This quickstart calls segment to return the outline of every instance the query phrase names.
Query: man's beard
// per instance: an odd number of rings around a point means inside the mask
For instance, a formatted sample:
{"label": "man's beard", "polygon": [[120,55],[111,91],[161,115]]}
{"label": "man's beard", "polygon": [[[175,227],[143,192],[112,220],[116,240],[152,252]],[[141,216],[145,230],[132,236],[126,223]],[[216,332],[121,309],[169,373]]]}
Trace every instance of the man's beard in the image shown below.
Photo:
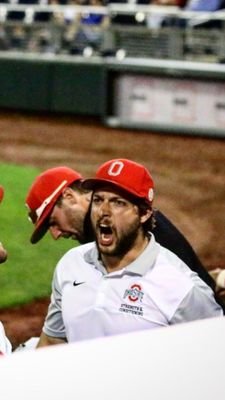
{"label": "man's beard", "polygon": [[132,231],[131,229],[125,233],[124,233],[122,237],[118,240],[114,249],[108,251],[106,247],[105,251],[99,248],[96,236],[95,238],[96,242],[99,253],[108,256],[122,257],[130,251],[134,246],[136,240],[139,234],[139,230],[141,225],[139,221],[134,225],[132,227]]}

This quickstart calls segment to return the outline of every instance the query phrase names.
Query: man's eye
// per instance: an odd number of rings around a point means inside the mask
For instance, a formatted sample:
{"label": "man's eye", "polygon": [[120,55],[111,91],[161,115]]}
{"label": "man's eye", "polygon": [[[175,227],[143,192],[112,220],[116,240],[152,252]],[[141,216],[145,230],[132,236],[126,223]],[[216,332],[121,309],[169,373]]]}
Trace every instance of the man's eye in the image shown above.
{"label": "man's eye", "polygon": [[117,199],[115,202],[116,205],[122,207],[123,205],[123,207],[127,204],[122,200]]}
{"label": "man's eye", "polygon": [[101,200],[100,198],[94,197],[96,198],[92,198],[94,199],[92,200],[94,204],[99,204]]}

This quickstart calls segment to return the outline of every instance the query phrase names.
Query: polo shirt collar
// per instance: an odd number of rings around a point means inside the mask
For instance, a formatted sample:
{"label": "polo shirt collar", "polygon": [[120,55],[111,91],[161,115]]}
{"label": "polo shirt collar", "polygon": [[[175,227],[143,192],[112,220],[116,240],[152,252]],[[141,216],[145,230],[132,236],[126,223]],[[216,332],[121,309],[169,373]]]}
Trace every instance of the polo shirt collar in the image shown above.
{"label": "polo shirt collar", "polygon": [[[155,240],[154,234],[150,233],[150,240],[147,246],[143,252],[139,255],[137,259],[136,259],[126,267],[118,271],[112,273],[110,274],[115,274],[120,275],[125,273],[126,274],[145,275],[153,266],[158,255],[160,246]],[[102,273],[105,275],[108,274],[99,257],[98,250],[95,243],[94,243],[93,247],[87,251],[84,255],[85,261],[91,264]]]}

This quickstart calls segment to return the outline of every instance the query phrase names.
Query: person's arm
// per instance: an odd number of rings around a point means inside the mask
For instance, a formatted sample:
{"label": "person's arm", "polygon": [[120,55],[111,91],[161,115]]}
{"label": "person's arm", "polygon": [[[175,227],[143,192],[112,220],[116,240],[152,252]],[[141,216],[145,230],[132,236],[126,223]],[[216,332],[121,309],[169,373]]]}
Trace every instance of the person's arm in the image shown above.
{"label": "person's arm", "polygon": [[43,332],[41,334],[38,342],[36,348],[44,347],[53,345],[62,344],[67,342],[66,339],[51,337],[47,335]]}
{"label": "person's arm", "polygon": [[5,248],[3,246],[1,242],[0,243],[0,263],[2,263],[6,261],[7,257],[7,252]]}
{"label": "person's arm", "polygon": [[12,346],[10,342],[6,336],[3,324],[0,321],[0,355],[10,354],[12,351]]}
{"label": "person's arm", "polygon": [[62,316],[61,303],[61,299],[62,295],[61,290],[60,280],[58,274],[58,270],[60,267],[60,261],[56,267],[53,277],[52,284],[52,290],[51,299],[45,319],[41,334],[36,347],[37,348],[53,345],[61,344],[66,342],[66,334],[63,320]]}

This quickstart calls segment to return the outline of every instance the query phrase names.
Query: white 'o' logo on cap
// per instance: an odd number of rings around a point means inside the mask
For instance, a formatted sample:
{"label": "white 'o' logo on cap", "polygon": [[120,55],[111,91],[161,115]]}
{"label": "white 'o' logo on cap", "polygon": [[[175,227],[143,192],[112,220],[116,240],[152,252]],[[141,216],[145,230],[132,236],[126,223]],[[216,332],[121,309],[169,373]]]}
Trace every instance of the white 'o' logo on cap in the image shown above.
{"label": "white 'o' logo on cap", "polygon": [[151,187],[148,192],[148,198],[151,203],[153,200],[154,195],[154,191]]}
{"label": "white 'o' logo on cap", "polygon": [[124,166],[123,162],[119,161],[114,161],[116,162],[113,162],[108,170],[108,174],[111,176],[115,176],[120,175],[121,172]]}

